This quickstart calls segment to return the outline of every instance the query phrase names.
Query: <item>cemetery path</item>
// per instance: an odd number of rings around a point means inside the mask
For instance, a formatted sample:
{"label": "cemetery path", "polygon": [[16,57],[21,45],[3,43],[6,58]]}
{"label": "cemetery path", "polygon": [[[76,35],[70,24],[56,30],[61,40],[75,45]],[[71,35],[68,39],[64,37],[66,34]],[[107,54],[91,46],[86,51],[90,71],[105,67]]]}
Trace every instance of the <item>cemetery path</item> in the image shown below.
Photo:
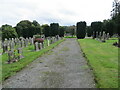
{"label": "cemetery path", "polygon": [[93,76],[91,70],[90,70],[84,57],[83,56],[78,43],[77,43],[76,39],[66,39],[66,40],[56,47],[41,57],[37,59],[30,64],[25,68],[19,72],[14,76],[10,77],[10,78],[3,82],[3,87],[6,88],[94,88],[95,86],[95,84]]}

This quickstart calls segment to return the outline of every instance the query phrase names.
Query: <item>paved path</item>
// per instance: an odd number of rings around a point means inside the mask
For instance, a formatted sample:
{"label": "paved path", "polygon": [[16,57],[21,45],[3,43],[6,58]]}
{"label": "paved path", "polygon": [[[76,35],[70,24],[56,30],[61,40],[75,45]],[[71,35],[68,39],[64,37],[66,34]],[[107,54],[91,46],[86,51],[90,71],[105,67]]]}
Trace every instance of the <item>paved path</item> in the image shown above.
{"label": "paved path", "polygon": [[91,88],[95,87],[95,86],[92,73],[87,65],[85,58],[83,57],[79,46],[76,40],[77,39],[67,39],[67,40],[63,42],[52,50],[36,60],[29,65],[24,69],[16,74],[16,75],[11,77],[8,79],[3,83],[3,87],[10,88]]}

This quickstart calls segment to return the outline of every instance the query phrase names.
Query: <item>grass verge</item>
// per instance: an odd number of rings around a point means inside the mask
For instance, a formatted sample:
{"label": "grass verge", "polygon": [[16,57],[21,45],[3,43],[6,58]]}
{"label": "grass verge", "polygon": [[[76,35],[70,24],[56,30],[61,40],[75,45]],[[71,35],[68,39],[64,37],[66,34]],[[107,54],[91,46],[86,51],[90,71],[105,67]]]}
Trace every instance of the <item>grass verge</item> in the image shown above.
{"label": "grass verge", "polygon": [[75,36],[66,36],[63,38],[78,38]]}
{"label": "grass verge", "polygon": [[34,46],[32,45],[27,47],[23,49],[23,56],[26,57],[22,59],[17,62],[10,64],[6,64],[7,60],[8,60],[7,55],[8,54],[3,54],[2,57],[2,80],[0,80],[0,82],[3,81],[9,77],[16,74],[16,72],[20,71],[22,68],[26,67],[26,65],[27,65],[39,57],[53,48],[65,40],[66,39],[61,39],[63,40],[60,40],[54,43],[49,46],[48,46],[45,48],[41,50],[36,52],[35,50],[34,52]]}
{"label": "grass verge", "polygon": [[96,87],[99,88],[118,88],[118,48],[112,45],[113,43],[117,41],[117,39],[111,39],[106,41],[108,42],[104,43],[100,42],[96,40],[90,39],[78,39],[78,41],[84,54],[88,61],[88,63],[91,67],[93,70],[94,76],[95,74],[95,79],[97,82],[97,83]]}

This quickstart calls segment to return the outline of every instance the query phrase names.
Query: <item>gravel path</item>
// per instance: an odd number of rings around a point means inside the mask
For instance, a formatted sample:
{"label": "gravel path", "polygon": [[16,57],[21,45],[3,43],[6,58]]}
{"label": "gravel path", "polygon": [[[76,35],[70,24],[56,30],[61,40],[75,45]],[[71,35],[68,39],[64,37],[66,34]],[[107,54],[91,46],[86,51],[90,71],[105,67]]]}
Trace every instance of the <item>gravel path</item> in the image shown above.
{"label": "gravel path", "polygon": [[86,61],[84,57],[83,58],[82,53],[76,39],[65,39],[67,40],[63,42],[52,50],[47,53],[41,57],[34,61],[25,68],[19,72],[14,76],[10,77],[10,78],[3,82],[3,87],[6,88],[94,88],[95,86],[95,82],[94,82],[92,73],[88,66]]}

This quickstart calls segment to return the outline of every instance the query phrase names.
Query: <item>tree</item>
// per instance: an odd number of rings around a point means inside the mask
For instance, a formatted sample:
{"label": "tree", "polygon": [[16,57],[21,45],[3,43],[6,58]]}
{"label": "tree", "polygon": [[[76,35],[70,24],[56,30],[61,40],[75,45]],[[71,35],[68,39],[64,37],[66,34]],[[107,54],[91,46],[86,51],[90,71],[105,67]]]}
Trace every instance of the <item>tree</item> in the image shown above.
{"label": "tree", "polygon": [[118,44],[119,48],[120,46],[120,2],[118,0],[114,0],[113,4],[114,2],[113,9],[111,12],[113,13],[111,13],[112,19],[115,23],[116,30],[118,35],[118,41],[119,39]]}
{"label": "tree", "polygon": [[65,26],[64,28],[64,26],[60,26],[59,29],[59,35],[60,37],[64,37]]}
{"label": "tree", "polygon": [[91,28],[93,32],[93,38],[96,38],[96,34],[98,31],[98,35],[102,30],[102,22],[98,21],[96,22],[92,22],[91,24]]}
{"label": "tree", "polygon": [[109,33],[110,37],[113,36],[114,33],[116,33],[115,28],[115,23],[111,20],[104,20],[103,23],[103,30],[101,31],[106,31],[104,32]]}
{"label": "tree", "polygon": [[21,37],[21,36],[25,38],[28,37],[33,37],[33,35],[40,34],[41,36],[42,31],[41,33],[41,28],[39,23],[38,22],[34,20],[35,21],[31,22],[28,20],[23,20],[19,22],[16,26],[17,27],[15,27],[19,37]]}
{"label": "tree", "polygon": [[54,36],[58,35],[59,29],[59,24],[57,23],[51,23],[50,26],[50,36]]}
{"label": "tree", "polygon": [[50,35],[50,26],[46,24],[44,25],[42,25],[43,30],[45,37],[49,37]]}
{"label": "tree", "polygon": [[69,31],[72,36],[72,38],[75,34],[75,25],[67,27],[69,28]]}
{"label": "tree", "polygon": [[34,36],[36,34],[40,34],[41,36],[42,32],[42,31],[39,23],[35,20],[31,23],[34,25]]}
{"label": "tree", "polygon": [[21,37],[21,36],[25,38],[30,36],[30,34],[32,23],[30,21],[26,20],[23,20],[19,22],[16,27],[15,27],[19,37]]}
{"label": "tree", "polygon": [[81,39],[85,38],[86,32],[86,22],[84,21],[82,22],[77,22],[77,29],[76,34],[78,39]]}
{"label": "tree", "polygon": [[91,28],[91,26],[87,26],[86,30],[87,32],[87,36],[90,37],[92,36],[93,32]]}
{"label": "tree", "polygon": [[5,38],[9,39],[10,38],[16,38],[18,36],[16,32],[15,28],[14,28],[10,25],[9,25],[5,24],[7,25],[2,25],[2,28],[1,26],[0,30],[2,34],[2,40],[6,39]]}

